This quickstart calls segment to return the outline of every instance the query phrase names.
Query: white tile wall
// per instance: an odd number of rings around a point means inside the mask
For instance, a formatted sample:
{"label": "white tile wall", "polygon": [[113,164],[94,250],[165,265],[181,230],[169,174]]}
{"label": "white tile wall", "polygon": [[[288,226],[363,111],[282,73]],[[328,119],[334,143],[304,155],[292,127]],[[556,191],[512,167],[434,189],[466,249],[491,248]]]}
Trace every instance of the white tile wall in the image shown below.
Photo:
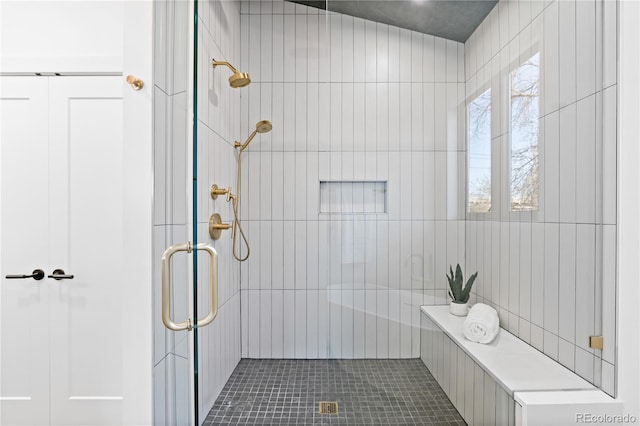
{"label": "white tile wall", "polygon": [[[491,87],[494,97],[492,107],[492,135],[494,143],[494,205],[491,213],[467,218],[465,246],[468,272],[481,271],[473,294],[477,300],[496,306],[505,328],[590,381],[611,393],[613,389],[612,373],[615,359],[615,317],[616,163],[616,86],[615,69],[616,31],[615,3],[600,0],[506,1],[502,0],[465,44],[466,90],[471,95],[481,87]],[[518,56],[531,53],[540,49],[542,56],[540,139],[541,211],[535,214],[513,214],[508,211],[507,200],[500,194],[508,191],[507,169],[508,111],[503,83]],[[606,335],[604,351],[595,351],[588,348],[589,335]],[[604,85],[598,84],[599,76],[604,76]],[[608,61],[598,61],[599,55]]]}
{"label": "white tile wall", "polygon": [[[458,172],[464,163],[463,142],[459,137],[464,118],[464,60],[462,44],[353,17],[321,12],[301,6],[289,10],[278,1],[269,8],[241,8],[241,19],[241,69],[248,70],[254,82],[242,92],[241,127],[237,139],[248,132],[257,120],[270,119],[274,126],[272,133],[257,137],[245,154],[242,210],[253,255],[242,266],[242,355],[251,357],[340,358],[404,358],[420,356],[420,304],[445,302],[445,273],[450,263],[464,263],[464,222],[458,194],[463,187]],[[320,181],[387,181],[387,192],[371,202],[357,189],[344,187],[329,194],[328,204],[342,213],[320,213]],[[376,206],[386,198],[386,212],[365,213],[362,204]],[[269,57],[271,70],[257,69],[255,58]],[[269,345],[261,334],[265,328],[273,336]],[[272,305],[251,301],[271,299]],[[271,317],[270,326],[261,325]]]}

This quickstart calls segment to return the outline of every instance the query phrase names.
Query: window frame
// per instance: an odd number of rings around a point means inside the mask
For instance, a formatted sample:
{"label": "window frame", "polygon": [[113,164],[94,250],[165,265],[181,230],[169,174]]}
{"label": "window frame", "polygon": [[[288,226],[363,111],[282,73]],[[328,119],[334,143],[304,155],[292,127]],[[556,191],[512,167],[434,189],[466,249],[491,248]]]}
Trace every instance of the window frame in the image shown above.
{"label": "window frame", "polygon": [[[505,122],[505,140],[501,146],[501,159],[500,172],[507,178],[502,180],[501,195],[503,195],[501,202],[501,216],[509,221],[526,222],[542,222],[544,218],[544,128],[544,90],[545,86],[544,75],[544,52],[539,42],[533,42],[527,49],[523,49],[517,57],[511,60],[502,80],[504,93],[502,97],[505,107],[502,118]],[[511,90],[510,79],[511,73],[531,58],[539,53],[539,86],[538,127],[538,210],[512,211],[511,206],[511,141],[512,137],[511,108]]]}
{"label": "window frame", "polygon": [[[506,91],[508,118],[507,116],[508,128],[508,135],[505,164],[506,164],[507,190],[506,204],[509,214],[520,213],[534,213],[541,210],[542,188],[540,176],[541,164],[542,157],[540,152],[541,142],[541,130],[544,127],[540,125],[542,97],[541,83],[542,81],[541,58],[542,56],[540,50],[532,54],[521,54],[515,66],[510,67],[507,77]],[[512,205],[513,201],[513,135],[513,108],[512,87],[512,75],[536,55],[538,56],[538,104],[537,108],[538,112],[537,135],[536,148],[538,149],[537,160],[538,189],[537,196],[537,209],[514,210]]]}
{"label": "window frame", "polygon": [[[468,97],[465,103],[465,116],[466,120],[465,133],[466,148],[465,165],[465,179],[466,183],[465,194],[465,213],[467,217],[485,217],[492,214],[496,209],[495,198],[495,184],[494,161],[495,155],[493,146],[494,144],[494,134],[493,117],[494,111],[493,107],[494,103],[494,92],[489,81],[474,91],[472,95]],[[470,142],[470,110],[469,106],[477,99],[481,96],[488,92],[490,93],[490,99],[491,115],[489,121],[489,139],[490,161],[489,167],[490,177],[490,206],[489,210],[483,212],[470,210]]]}

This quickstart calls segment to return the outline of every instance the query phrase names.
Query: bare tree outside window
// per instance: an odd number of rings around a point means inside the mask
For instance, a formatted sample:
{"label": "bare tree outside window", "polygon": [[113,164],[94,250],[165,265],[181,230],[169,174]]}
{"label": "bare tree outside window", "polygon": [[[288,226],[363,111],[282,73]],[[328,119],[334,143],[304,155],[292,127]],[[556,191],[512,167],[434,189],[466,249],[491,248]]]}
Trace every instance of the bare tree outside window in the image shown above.
{"label": "bare tree outside window", "polygon": [[491,211],[491,90],[488,89],[468,104],[468,211],[478,213]]}
{"label": "bare tree outside window", "polygon": [[511,164],[510,186],[511,192],[511,211],[536,211],[539,207],[539,158],[538,151],[539,129],[539,104],[540,56],[538,52],[527,61],[510,73],[511,105],[511,130],[510,134]]}

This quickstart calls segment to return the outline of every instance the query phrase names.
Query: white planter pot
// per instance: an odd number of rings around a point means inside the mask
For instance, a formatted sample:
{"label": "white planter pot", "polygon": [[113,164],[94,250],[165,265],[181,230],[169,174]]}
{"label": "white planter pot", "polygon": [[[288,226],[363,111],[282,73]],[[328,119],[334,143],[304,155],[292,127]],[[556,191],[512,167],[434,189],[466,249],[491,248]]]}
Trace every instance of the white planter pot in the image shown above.
{"label": "white planter pot", "polygon": [[468,305],[467,303],[463,303],[451,301],[450,306],[450,313],[457,316],[466,316],[468,313]]}

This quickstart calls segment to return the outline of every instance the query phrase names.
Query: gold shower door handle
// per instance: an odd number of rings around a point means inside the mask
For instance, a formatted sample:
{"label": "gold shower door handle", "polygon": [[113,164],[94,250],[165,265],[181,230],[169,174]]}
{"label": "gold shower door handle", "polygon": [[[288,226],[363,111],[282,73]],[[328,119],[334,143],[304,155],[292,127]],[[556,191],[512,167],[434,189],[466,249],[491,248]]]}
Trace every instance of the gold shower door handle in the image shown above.
{"label": "gold shower door handle", "polygon": [[206,251],[209,255],[209,311],[206,317],[197,320],[197,327],[202,327],[207,325],[214,321],[218,313],[218,258],[217,253],[211,245],[204,243],[196,244],[196,249]]}
{"label": "gold shower door handle", "polygon": [[162,320],[166,328],[175,331],[192,330],[194,325],[191,319],[181,322],[176,323],[173,319],[171,313],[172,304],[171,265],[171,258],[175,253],[183,251],[190,254],[194,249],[206,251],[209,255],[209,311],[206,317],[197,320],[196,327],[201,327],[210,324],[216,317],[218,313],[218,268],[217,253],[213,247],[205,243],[198,244],[194,246],[189,242],[186,243],[176,244],[168,247],[163,254],[161,263],[162,275]]}

